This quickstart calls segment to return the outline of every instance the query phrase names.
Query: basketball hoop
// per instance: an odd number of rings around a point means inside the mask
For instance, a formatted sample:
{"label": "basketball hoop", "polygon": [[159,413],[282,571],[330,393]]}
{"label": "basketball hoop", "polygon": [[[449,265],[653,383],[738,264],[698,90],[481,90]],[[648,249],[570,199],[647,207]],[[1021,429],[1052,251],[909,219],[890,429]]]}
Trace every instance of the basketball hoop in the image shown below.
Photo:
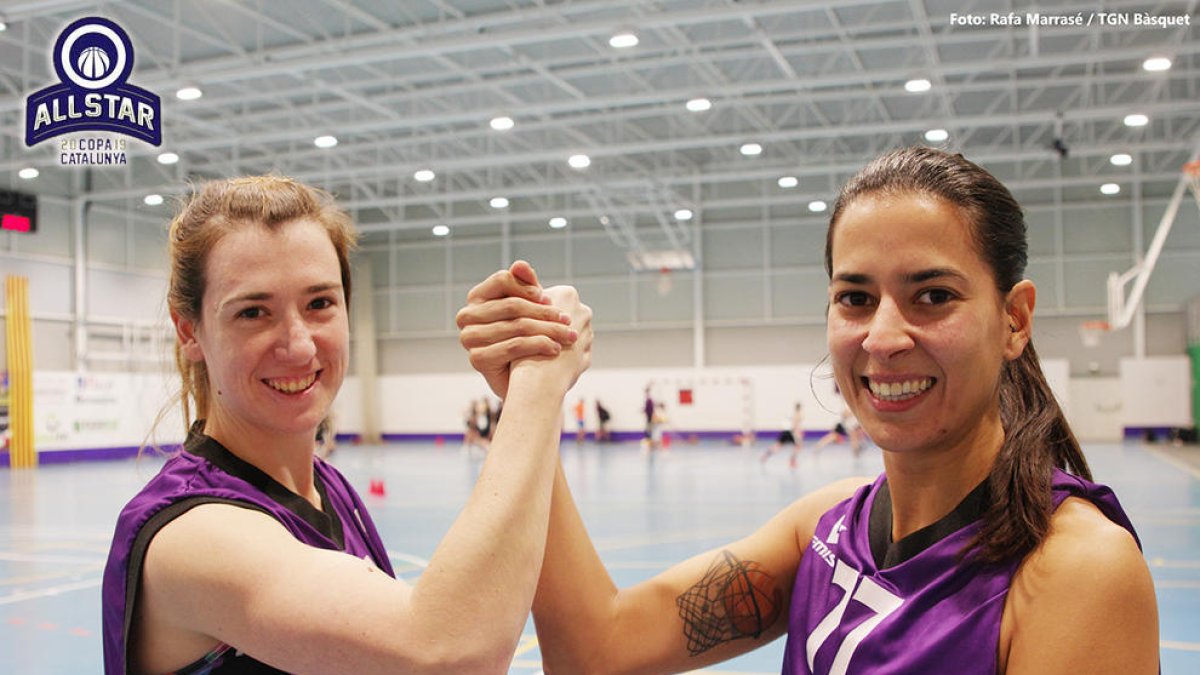
{"label": "basketball hoop", "polygon": [[669,294],[673,287],[673,282],[670,268],[666,267],[660,267],[659,274],[656,283],[656,289],[659,296],[665,296]]}
{"label": "basketball hoop", "polygon": [[1110,329],[1110,324],[1106,321],[1091,320],[1082,322],[1079,329],[1081,340],[1084,346],[1088,348],[1095,348],[1099,346],[1103,334],[1107,333]]}
{"label": "basketball hoop", "polygon": [[1183,167],[1183,172],[1188,179],[1192,188],[1193,194],[1200,203],[1200,160],[1187,162]]}

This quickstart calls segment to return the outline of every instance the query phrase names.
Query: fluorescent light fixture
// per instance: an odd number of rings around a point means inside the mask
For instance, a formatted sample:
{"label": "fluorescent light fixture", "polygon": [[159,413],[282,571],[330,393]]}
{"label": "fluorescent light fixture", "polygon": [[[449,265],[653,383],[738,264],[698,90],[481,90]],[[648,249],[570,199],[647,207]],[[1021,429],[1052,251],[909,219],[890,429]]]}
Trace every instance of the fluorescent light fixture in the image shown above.
{"label": "fluorescent light fixture", "polygon": [[739,152],[745,156],[759,156],[763,151],[761,144],[751,142],[749,143],[745,143],[740,147]]}
{"label": "fluorescent light fixture", "polygon": [[38,177],[40,173],[38,169],[33,167],[26,167],[18,170],[18,175],[21,179],[30,180]]}
{"label": "fluorescent light fixture", "polygon": [[193,86],[186,86],[176,91],[176,95],[178,99],[186,101],[196,100],[202,97],[203,93],[200,88]]}
{"label": "fluorescent light fixture", "polygon": [[808,208],[810,212],[818,213],[823,212],[827,209],[827,205],[825,201],[819,200],[815,200],[808,203]]}
{"label": "fluorescent light fixture", "polygon": [[609,42],[610,46],[614,48],[621,49],[630,48],[635,46],[639,43],[639,39],[636,33],[630,29],[621,29],[616,32],[610,37]]}
{"label": "fluorescent light fixture", "polygon": [[449,227],[445,225],[436,225],[431,229],[432,234],[439,237],[443,237],[448,235],[450,231]]}
{"label": "fluorescent light fixture", "polygon": [[679,221],[689,221],[693,218],[694,214],[692,210],[684,208],[682,208],[675,211],[674,214],[675,219]]}
{"label": "fluorescent light fixture", "polygon": [[1143,114],[1138,114],[1136,113],[1125,116],[1124,120],[1124,124],[1129,127],[1140,127],[1148,125],[1149,120],[1147,116]]}
{"label": "fluorescent light fixture", "polygon": [[919,93],[928,92],[932,87],[931,83],[928,79],[920,78],[908,80],[905,84],[905,91],[912,93]]}
{"label": "fluorescent light fixture", "polygon": [[514,120],[508,116],[497,116],[490,120],[489,124],[492,129],[498,131],[506,131],[512,129],[515,125]]}
{"label": "fluorescent light fixture", "polygon": [[338,143],[338,139],[331,135],[323,135],[315,138],[313,142],[316,147],[325,149],[335,147]]}
{"label": "fluorescent light fixture", "polygon": [[590,157],[585,154],[576,154],[568,157],[568,165],[575,169],[583,169],[588,167],[591,163]]}
{"label": "fluorescent light fixture", "polygon": [[435,179],[436,175],[432,170],[426,169],[421,169],[414,172],[413,177],[417,182],[430,182]]}
{"label": "fluorescent light fixture", "polygon": [[1119,194],[1121,188],[1118,184],[1114,183],[1106,183],[1100,186],[1100,193],[1107,195],[1114,195]]}
{"label": "fluorescent light fixture", "polygon": [[711,109],[712,103],[710,99],[703,97],[696,97],[687,101],[685,105],[687,110],[693,112],[703,112]]}
{"label": "fluorescent light fixture", "polygon": [[557,229],[561,229],[565,227],[568,223],[567,219],[563,217],[553,217],[549,219],[548,223],[551,228]]}
{"label": "fluorescent light fixture", "polygon": [[509,200],[504,197],[494,197],[490,200],[489,204],[492,208],[499,209],[503,209],[509,207]]}
{"label": "fluorescent light fixture", "polygon": [[778,179],[777,183],[780,188],[788,189],[797,187],[799,182],[797,177],[793,176],[783,176]]}
{"label": "fluorescent light fixture", "polygon": [[157,160],[160,164],[169,165],[176,164],[179,160],[178,154],[171,152],[163,152],[157,156]]}
{"label": "fluorescent light fixture", "polygon": [[1132,155],[1125,153],[1118,153],[1110,156],[1110,163],[1116,166],[1128,166],[1132,164],[1133,160]]}
{"label": "fluorescent light fixture", "polygon": [[143,200],[146,205],[151,206],[157,206],[162,204],[164,200],[163,196],[159,194],[150,194],[145,196]]}
{"label": "fluorescent light fixture", "polygon": [[1172,63],[1171,58],[1161,57],[1153,57],[1146,59],[1143,63],[1143,69],[1150,72],[1161,72],[1171,69]]}
{"label": "fluorescent light fixture", "polygon": [[948,130],[938,128],[936,129],[931,129],[925,132],[924,137],[928,142],[942,142],[947,140],[949,136]]}

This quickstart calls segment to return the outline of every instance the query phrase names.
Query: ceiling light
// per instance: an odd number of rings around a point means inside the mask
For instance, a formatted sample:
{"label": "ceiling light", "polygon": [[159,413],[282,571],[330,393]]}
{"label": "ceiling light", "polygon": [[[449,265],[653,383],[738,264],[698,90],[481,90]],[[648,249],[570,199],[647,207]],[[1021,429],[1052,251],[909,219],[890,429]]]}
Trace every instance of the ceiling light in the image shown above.
{"label": "ceiling light", "polygon": [[1137,127],[1146,126],[1149,120],[1147,116],[1143,114],[1131,114],[1124,117],[1124,125],[1131,127]]}
{"label": "ceiling light", "polygon": [[313,142],[316,147],[325,149],[335,147],[338,143],[338,139],[331,135],[323,135],[315,138]]}
{"label": "ceiling light", "polygon": [[7,30],[7,23],[3,21],[0,21],[0,32]]}
{"label": "ceiling light", "polygon": [[600,223],[607,226],[610,222],[610,218],[606,215],[602,215],[599,219]]}
{"label": "ceiling light", "polygon": [[489,203],[492,208],[499,209],[507,208],[509,205],[509,200],[504,197],[492,197]]}
{"label": "ceiling light", "polygon": [[927,79],[920,78],[916,79],[911,79],[905,83],[905,90],[911,93],[921,93],[929,91],[931,88],[931,82]]}
{"label": "ceiling light", "polygon": [[435,179],[436,175],[432,170],[426,169],[421,169],[414,172],[413,177],[417,182],[430,182]]}
{"label": "ceiling light", "polygon": [[143,200],[146,205],[151,206],[157,206],[162,204],[164,200],[163,196],[159,194],[150,194],[145,196]]}
{"label": "ceiling light", "polygon": [[439,237],[443,237],[448,235],[450,231],[449,227],[445,225],[436,225],[431,229],[432,234]]}
{"label": "ceiling light", "polygon": [[186,86],[176,91],[176,95],[178,99],[186,101],[196,100],[202,97],[203,93],[198,87],[192,86]]}
{"label": "ceiling light", "polygon": [[779,178],[777,182],[779,187],[787,189],[798,187],[798,178],[794,176],[784,176]]}
{"label": "ceiling light", "polygon": [[566,227],[568,222],[566,218],[562,217],[553,217],[549,219],[548,223],[550,227],[556,229],[560,229]]}
{"label": "ceiling light", "polygon": [[684,208],[675,211],[674,214],[675,219],[679,221],[688,221],[692,219],[694,214],[692,210]]}
{"label": "ceiling light", "polygon": [[1106,183],[1100,186],[1100,193],[1107,195],[1117,195],[1120,191],[1120,186],[1115,183]]}
{"label": "ceiling light", "polygon": [[825,201],[819,200],[815,200],[808,203],[808,208],[810,212],[818,213],[826,211],[827,205]]}
{"label": "ceiling light", "polygon": [[569,166],[575,169],[583,169],[588,167],[591,163],[590,157],[585,154],[576,154],[569,157],[568,162]]}
{"label": "ceiling light", "polygon": [[639,43],[639,39],[637,35],[633,30],[627,29],[620,29],[609,38],[609,45],[614,48],[621,49],[634,47]]}
{"label": "ceiling light", "polygon": [[514,120],[510,117],[506,116],[498,116],[490,120],[490,126],[493,130],[500,131],[506,131],[512,129],[515,124]]}
{"label": "ceiling light", "polygon": [[1110,162],[1115,166],[1129,166],[1133,161],[1132,155],[1125,153],[1118,153],[1110,156]]}
{"label": "ceiling light", "polygon": [[28,167],[18,170],[18,176],[22,179],[30,180],[38,177],[40,173],[38,169],[33,167]]}
{"label": "ceiling light", "polygon": [[178,154],[171,152],[163,152],[157,156],[157,160],[160,164],[169,165],[176,164],[179,160]]}
{"label": "ceiling light", "polygon": [[1172,64],[1171,58],[1163,57],[1153,57],[1146,59],[1143,63],[1143,69],[1152,72],[1158,72],[1165,71],[1171,68]]}
{"label": "ceiling light", "polygon": [[685,104],[688,111],[695,112],[703,112],[711,109],[712,103],[709,98],[701,97],[689,99]]}
{"label": "ceiling light", "polygon": [[931,129],[925,132],[924,137],[927,141],[936,143],[945,141],[948,139],[949,135],[947,130],[938,128],[939,129]]}
{"label": "ceiling light", "polygon": [[740,153],[745,156],[756,156],[761,154],[763,150],[762,146],[757,143],[745,143],[739,148]]}

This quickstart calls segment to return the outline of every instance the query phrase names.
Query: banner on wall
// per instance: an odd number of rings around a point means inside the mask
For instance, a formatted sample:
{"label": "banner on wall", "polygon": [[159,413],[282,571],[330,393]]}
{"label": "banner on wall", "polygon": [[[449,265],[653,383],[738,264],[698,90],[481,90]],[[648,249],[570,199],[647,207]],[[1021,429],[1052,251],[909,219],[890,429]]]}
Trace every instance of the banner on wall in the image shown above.
{"label": "banner on wall", "polygon": [[[40,451],[134,447],[142,444],[163,404],[170,399],[173,379],[161,375],[116,373],[79,374],[70,372],[39,372],[34,374],[35,407],[34,422],[35,439]],[[162,443],[178,443],[184,436],[179,416],[168,416],[153,440]]]}

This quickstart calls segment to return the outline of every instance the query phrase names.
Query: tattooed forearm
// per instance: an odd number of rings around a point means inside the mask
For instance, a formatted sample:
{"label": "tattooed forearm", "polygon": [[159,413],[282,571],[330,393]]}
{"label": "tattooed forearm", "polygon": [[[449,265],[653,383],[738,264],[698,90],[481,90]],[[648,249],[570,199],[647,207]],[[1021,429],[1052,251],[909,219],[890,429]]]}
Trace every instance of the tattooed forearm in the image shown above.
{"label": "tattooed forearm", "polygon": [[745,637],[757,638],[774,624],[779,617],[783,604],[782,594],[771,575],[764,571],[758,563],[741,561],[728,551],[722,551],[713,562],[701,580],[676,599],[691,655],[695,656],[726,642]]}

